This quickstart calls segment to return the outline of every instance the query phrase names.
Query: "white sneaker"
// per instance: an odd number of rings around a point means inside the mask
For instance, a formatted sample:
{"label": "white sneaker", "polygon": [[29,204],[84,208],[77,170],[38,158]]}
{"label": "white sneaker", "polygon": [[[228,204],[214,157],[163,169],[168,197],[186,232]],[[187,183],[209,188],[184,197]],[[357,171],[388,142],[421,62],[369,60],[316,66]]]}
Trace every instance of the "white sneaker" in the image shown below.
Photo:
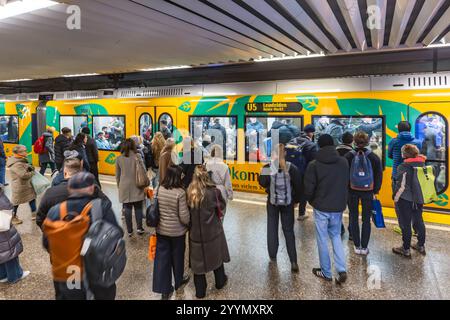
{"label": "white sneaker", "polygon": [[367,248],[365,249],[360,249],[360,254],[366,256],[369,254],[369,249]]}
{"label": "white sneaker", "polygon": [[358,255],[361,255],[361,248],[354,247],[354,253]]}
{"label": "white sneaker", "polygon": [[0,283],[5,283],[9,280],[6,278],[2,279],[0,279]]}
{"label": "white sneaker", "polygon": [[30,275],[30,271],[23,271],[23,275],[22,276],[19,280],[23,280],[24,279],[28,276]]}

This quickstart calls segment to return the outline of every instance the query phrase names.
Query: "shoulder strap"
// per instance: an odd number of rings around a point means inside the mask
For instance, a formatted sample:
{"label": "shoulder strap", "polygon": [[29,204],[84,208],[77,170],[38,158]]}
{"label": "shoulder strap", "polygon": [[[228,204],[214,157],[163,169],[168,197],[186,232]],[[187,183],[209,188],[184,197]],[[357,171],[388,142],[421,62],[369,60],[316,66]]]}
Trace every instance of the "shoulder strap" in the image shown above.
{"label": "shoulder strap", "polygon": [[102,200],[99,198],[93,200],[83,209],[83,213],[85,211],[88,206],[89,206],[89,209],[87,211],[91,210],[91,216],[92,222],[102,220],[103,216],[102,209]]}
{"label": "shoulder strap", "polygon": [[83,216],[87,216],[92,207],[92,201],[87,204],[85,206],[81,212],[80,215]]}
{"label": "shoulder strap", "polygon": [[60,204],[60,219],[63,220],[67,217],[68,212],[67,211],[67,201],[65,201]]}

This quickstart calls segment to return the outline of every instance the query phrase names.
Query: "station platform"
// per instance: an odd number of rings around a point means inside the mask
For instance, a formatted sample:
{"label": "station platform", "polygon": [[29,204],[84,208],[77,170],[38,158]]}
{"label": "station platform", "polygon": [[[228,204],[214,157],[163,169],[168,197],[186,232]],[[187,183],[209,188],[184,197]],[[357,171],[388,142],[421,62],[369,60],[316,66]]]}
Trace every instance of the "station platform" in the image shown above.
{"label": "station platform", "polygon": [[[312,209],[308,209],[309,218],[303,222],[295,221],[296,242],[300,272],[296,274],[291,273],[285,242],[280,228],[280,244],[277,263],[270,262],[266,247],[266,219],[265,196],[235,192],[235,200],[230,202],[224,222],[224,226],[232,261],[224,266],[229,279],[227,286],[219,292],[214,287],[213,274],[208,275],[208,286],[207,299],[235,300],[240,299],[261,299],[265,300],[278,299],[292,300],[305,299],[342,299],[346,300],[367,299],[399,300],[406,299],[450,299],[450,228],[443,226],[427,225],[427,256],[424,257],[415,252],[410,260],[392,254],[391,248],[401,244],[401,236],[392,231],[396,221],[387,220],[387,229],[373,229],[369,247],[371,253],[365,258],[353,254],[353,243],[348,241],[348,233],[343,237],[348,265],[348,280],[342,287],[334,283],[323,282],[312,274],[311,269],[319,266]],[[14,299],[41,300],[54,299],[54,294],[49,257],[41,243],[41,231],[30,218],[31,213],[27,204],[19,207],[19,216],[25,222],[17,227],[23,239],[24,251],[20,257],[23,269],[31,271],[30,277],[14,285],[0,284],[0,299]],[[124,300],[151,300],[160,299],[160,295],[153,293],[151,289],[153,264],[147,260],[149,234],[153,231],[146,227],[146,234],[142,236],[135,235],[131,238],[126,237],[128,260],[126,270],[118,282],[117,299]],[[113,177],[102,175],[101,180],[104,192],[112,199],[115,212],[121,223],[121,206],[117,199],[117,191]],[[195,289],[192,279],[181,293],[173,294],[172,300],[195,299]],[[10,186],[5,189],[9,197]],[[345,214],[345,225],[349,219]]]}

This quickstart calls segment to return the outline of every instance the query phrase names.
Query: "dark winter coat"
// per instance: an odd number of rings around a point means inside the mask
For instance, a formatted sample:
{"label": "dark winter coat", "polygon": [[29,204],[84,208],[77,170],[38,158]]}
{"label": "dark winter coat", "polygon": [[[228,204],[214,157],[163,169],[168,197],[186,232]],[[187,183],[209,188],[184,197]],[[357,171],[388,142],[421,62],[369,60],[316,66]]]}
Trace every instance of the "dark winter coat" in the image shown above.
{"label": "dark winter coat", "polygon": [[423,204],[424,201],[423,198],[420,184],[414,171],[415,167],[425,167],[425,158],[420,156],[415,159],[408,159],[398,167],[397,174],[395,181],[396,181],[393,195],[395,203],[396,202],[401,199],[419,204]]}
{"label": "dark winter coat", "polygon": [[44,139],[44,144],[45,150],[44,148],[44,153],[38,155],[40,164],[47,163],[54,163],[55,161],[55,154],[54,143],[53,134],[49,132],[45,132],[43,133]]}
{"label": "dark winter coat", "polygon": [[85,148],[86,156],[88,160],[90,166],[94,166],[98,163],[99,159],[99,157],[97,145],[95,141],[92,137],[88,136]]}
{"label": "dark winter coat", "polygon": [[6,263],[19,256],[23,251],[23,245],[19,234],[13,225],[9,230],[4,232],[0,232],[0,264]]}
{"label": "dark winter coat", "polygon": [[301,136],[294,139],[292,140],[298,145],[304,145],[302,150],[306,160],[307,164],[313,160],[314,160],[318,149],[317,145],[304,133],[302,133]]}
{"label": "dark winter coat", "polygon": [[391,140],[388,146],[388,157],[393,160],[393,167],[392,176],[395,178],[397,175],[397,169],[399,165],[403,163],[403,160],[401,152],[402,147],[407,144],[412,144],[417,146],[420,151],[422,147],[422,141],[415,139],[413,135],[409,132],[401,132],[397,137]]}
{"label": "dark winter coat", "polygon": [[81,154],[81,157],[83,161],[83,167],[84,171],[89,172],[90,172],[90,167],[85,148],[83,145],[78,145],[72,144],[69,148],[69,150],[73,150],[77,151],[80,156]]}
{"label": "dark winter coat", "polygon": [[[290,163],[289,169],[289,173],[291,185],[292,195],[292,202],[297,204],[300,200],[302,195],[302,178],[300,172],[294,164]],[[270,188],[272,175],[265,173],[270,172],[270,164],[266,164],[263,168],[261,173],[258,178],[258,181],[261,187],[263,187],[268,195],[268,199],[270,199]]]}
{"label": "dark winter coat", "polygon": [[69,147],[72,142],[72,140],[64,135],[60,134],[55,140],[55,146],[54,144],[55,155],[55,163],[58,164],[62,165],[64,161],[64,151],[68,150]]}
{"label": "dark winter coat", "polygon": [[217,214],[217,208],[219,207],[223,210],[225,207],[225,202],[221,195],[220,191],[214,187],[210,187],[205,192],[205,196],[199,208],[190,208],[191,220],[191,228],[189,233],[190,245],[190,258],[191,268],[194,274],[205,274],[211,271],[218,269],[222,264],[230,261],[229,253],[226,239],[222,223]]}
{"label": "dark winter coat", "polygon": [[327,212],[342,212],[346,209],[348,196],[349,172],[349,168],[347,160],[339,155],[334,146],[327,146],[319,150],[315,158],[308,166],[304,177],[305,197],[314,208],[320,211]]}
{"label": "dark winter coat", "polygon": [[342,144],[338,146],[337,145],[336,149],[340,156],[344,157],[348,153],[353,150],[353,147],[350,145],[346,144]]}

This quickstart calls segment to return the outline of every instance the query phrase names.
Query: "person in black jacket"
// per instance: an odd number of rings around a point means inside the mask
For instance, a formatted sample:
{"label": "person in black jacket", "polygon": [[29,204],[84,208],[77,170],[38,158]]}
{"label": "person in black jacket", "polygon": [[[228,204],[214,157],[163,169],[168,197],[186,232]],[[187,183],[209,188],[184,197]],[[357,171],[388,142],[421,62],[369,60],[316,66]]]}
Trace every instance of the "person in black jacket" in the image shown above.
{"label": "person in black jacket", "polygon": [[90,171],[95,177],[98,185],[101,189],[101,186],[99,178],[98,165],[99,157],[97,145],[95,141],[91,136],[91,132],[89,128],[87,127],[83,127],[81,131],[83,133],[87,136],[87,140],[85,146],[86,155],[89,163]]}
{"label": "person in black jacket", "polygon": [[319,137],[318,144],[320,148],[315,159],[309,164],[304,178],[305,196],[314,209],[317,242],[320,261],[320,268],[313,268],[314,275],[327,281],[332,281],[332,274],[330,258],[328,248],[328,241],[330,238],[333,246],[335,267],[338,274],[336,280],[339,284],[345,282],[347,278],[346,258],[340,234],[343,212],[346,208],[347,204],[349,177],[349,173],[348,162],[344,158],[339,156],[334,145],[333,137],[328,134],[324,134]]}
{"label": "person in black jacket", "polygon": [[[216,144],[220,144],[221,141],[222,145],[223,150],[227,150],[226,146],[227,142],[227,135],[225,127],[221,125],[220,120],[219,118],[215,118],[214,121],[214,125],[212,125],[208,131],[208,135],[212,136],[211,137],[211,143]],[[210,131],[215,129],[215,132]],[[218,135],[220,131],[220,136],[218,136]]]}
{"label": "person in black jacket", "polygon": [[56,137],[55,142],[54,148],[55,152],[55,159],[56,167],[58,171],[61,171],[64,160],[64,151],[68,150],[69,147],[72,142],[72,133],[70,128],[66,127],[65,127],[61,130],[61,134]]}
{"label": "person in black jacket", "polygon": [[90,172],[90,168],[89,161],[87,157],[85,146],[87,142],[87,136],[83,133],[78,133],[71,145],[70,145],[68,150],[71,151],[76,150],[81,157],[83,162],[83,169],[88,172]]}
{"label": "person in black jacket", "polygon": [[[369,135],[361,130],[354,135],[355,150],[346,154],[345,158],[347,159],[350,169],[357,153],[361,152],[367,154],[367,159],[371,162],[373,181],[373,189],[369,191],[365,191],[353,190],[350,184],[349,189],[349,196],[348,203],[350,223],[351,233],[354,244],[354,250],[357,255],[367,255],[369,252],[368,246],[370,238],[371,228],[371,223],[372,201],[378,194],[381,188],[383,174],[381,160],[378,156],[367,148],[369,144]],[[359,205],[360,201],[362,206],[362,232],[360,236],[359,219]]]}
{"label": "person in black jacket", "polygon": [[272,261],[276,261],[278,246],[279,221],[281,217],[282,229],[285,237],[287,249],[291,263],[291,268],[292,272],[298,272],[297,255],[295,244],[294,223],[295,219],[294,208],[295,204],[299,202],[301,187],[301,177],[299,171],[294,164],[290,163],[285,160],[285,145],[279,144],[272,148],[271,163],[264,166],[258,180],[261,187],[265,188],[268,195],[267,208],[267,240],[269,256]]}
{"label": "person in black jacket", "polygon": [[4,186],[5,186],[9,185],[6,183],[6,159],[7,159],[4,148],[3,140],[0,136],[0,184]]}
{"label": "person in black jacket", "polygon": [[[342,135],[342,139],[343,143],[336,148],[336,149],[340,156],[345,157],[347,153],[351,152],[353,149],[353,144],[354,138],[353,134],[347,131]],[[351,233],[351,228],[350,226],[351,222],[349,219],[348,229],[347,227],[349,234],[349,241],[353,240]],[[345,229],[344,224],[342,224],[341,229],[341,235],[342,237],[345,233]]]}

